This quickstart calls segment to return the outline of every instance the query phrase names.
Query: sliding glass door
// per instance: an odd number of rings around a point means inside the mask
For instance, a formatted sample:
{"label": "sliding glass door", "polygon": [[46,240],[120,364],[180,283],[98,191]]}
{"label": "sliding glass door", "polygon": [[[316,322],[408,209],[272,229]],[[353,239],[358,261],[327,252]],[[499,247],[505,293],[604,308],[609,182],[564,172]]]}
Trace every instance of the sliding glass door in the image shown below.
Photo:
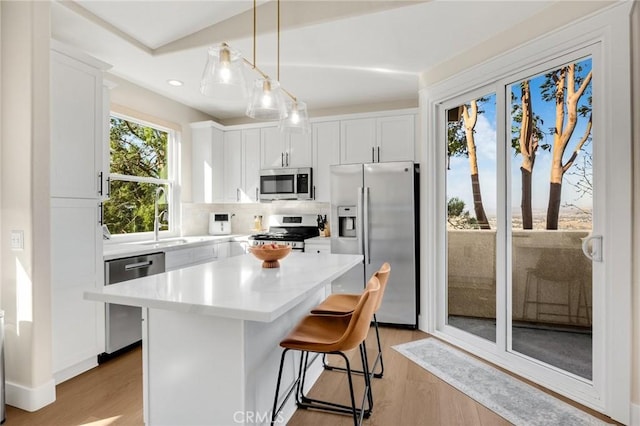
{"label": "sliding glass door", "polygon": [[456,343],[494,355],[520,373],[574,393],[600,399],[600,377],[594,380],[594,371],[600,371],[604,343],[596,295],[603,281],[594,271],[602,268],[598,254],[601,238],[592,238],[599,214],[593,199],[598,198],[595,167],[602,163],[598,146],[602,141],[594,137],[592,114],[599,107],[594,98],[592,55],[576,53],[518,73],[489,85],[452,98],[438,106],[440,167],[443,184],[440,202],[446,205],[446,213],[439,218],[445,249],[440,329]]}

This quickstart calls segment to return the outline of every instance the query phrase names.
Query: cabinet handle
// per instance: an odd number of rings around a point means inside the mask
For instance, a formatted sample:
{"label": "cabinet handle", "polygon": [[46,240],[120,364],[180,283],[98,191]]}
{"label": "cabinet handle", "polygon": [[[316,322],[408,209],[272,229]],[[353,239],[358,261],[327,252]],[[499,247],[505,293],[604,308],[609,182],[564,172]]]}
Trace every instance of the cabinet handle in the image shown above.
{"label": "cabinet handle", "polygon": [[148,261],[144,261],[125,265],[124,269],[127,271],[144,268],[150,266],[154,263],[150,260],[146,260]]}
{"label": "cabinet handle", "polygon": [[315,201],[316,195],[316,189],[315,184],[312,188],[312,199],[314,199]]}
{"label": "cabinet handle", "polygon": [[103,195],[103,173],[102,171],[98,173],[98,195],[101,196]]}
{"label": "cabinet handle", "polygon": [[257,187],[255,189],[255,195],[256,193],[255,199],[257,203],[259,200],[259,191]]}
{"label": "cabinet handle", "polygon": [[374,147],[371,148],[372,152],[372,162],[375,162],[375,151]]}
{"label": "cabinet handle", "polygon": [[236,190],[236,201],[239,202],[240,200],[240,190],[238,187]]}
{"label": "cabinet handle", "polygon": [[284,153],[281,153],[281,167],[284,167]]}
{"label": "cabinet handle", "polygon": [[288,168],[289,164],[289,154],[288,151],[285,155],[286,161],[286,165]]}
{"label": "cabinet handle", "polygon": [[103,204],[102,202],[98,204],[98,223],[101,227],[103,224]]}
{"label": "cabinet handle", "polygon": [[378,145],[377,150],[377,160],[378,158],[377,162],[381,162],[380,157],[380,148]]}

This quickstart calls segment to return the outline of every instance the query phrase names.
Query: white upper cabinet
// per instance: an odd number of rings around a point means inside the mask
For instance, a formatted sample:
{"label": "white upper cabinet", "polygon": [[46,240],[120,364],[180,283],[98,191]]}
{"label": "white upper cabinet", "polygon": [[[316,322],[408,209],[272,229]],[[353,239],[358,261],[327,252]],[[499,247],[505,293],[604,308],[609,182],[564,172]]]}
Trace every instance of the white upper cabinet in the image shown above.
{"label": "white upper cabinet", "polygon": [[198,203],[205,203],[222,202],[224,199],[224,161],[223,156],[224,132],[208,123],[199,123],[196,125],[192,126],[192,192],[193,202]]}
{"label": "white upper cabinet", "polygon": [[414,161],[415,133],[415,119],[413,114],[344,120],[341,121],[341,145],[340,160],[341,164],[405,161]]}
{"label": "white upper cabinet", "polygon": [[243,159],[242,163],[243,171],[243,181],[241,199],[242,202],[259,202],[260,172],[261,145],[260,142],[260,129],[242,130],[242,137]]}
{"label": "white upper cabinet", "polygon": [[340,164],[340,121],[312,123],[312,131],[314,160],[313,171],[314,199],[321,202],[330,202],[330,166]]}
{"label": "white upper cabinet", "polygon": [[311,167],[313,162],[312,155],[312,146],[311,135],[307,133],[292,133],[294,134],[283,133],[278,127],[266,127],[260,129],[261,137],[261,150],[262,154],[260,163],[261,169],[282,168]]}
{"label": "white upper cabinet", "polygon": [[377,162],[414,161],[415,135],[415,120],[414,115],[402,115],[398,116],[383,117],[376,119],[377,129],[377,133],[376,137],[377,145]]}
{"label": "white upper cabinet", "polygon": [[345,120],[341,121],[341,147],[340,162],[343,164],[358,163],[368,163],[375,162],[376,122],[375,118],[365,118],[361,119]]}
{"label": "white upper cabinet", "polygon": [[259,194],[260,156],[260,129],[249,129],[247,130],[238,130],[228,131],[224,133],[223,153],[224,165],[224,202],[259,202]]}
{"label": "white upper cabinet", "polygon": [[242,199],[240,194],[242,186],[242,130],[235,130],[233,131],[228,131],[224,133],[223,153],[224,165],[224,202],[238,202]]}
{"label": "white upper cabinet", "polygon": [[51,165],[51,196],[71,198],[98,198],[104,194],[106,177],[102,172],[103,161],[102,152],[104,131],[103,102],[102,71],[54,50],[51,53]]}

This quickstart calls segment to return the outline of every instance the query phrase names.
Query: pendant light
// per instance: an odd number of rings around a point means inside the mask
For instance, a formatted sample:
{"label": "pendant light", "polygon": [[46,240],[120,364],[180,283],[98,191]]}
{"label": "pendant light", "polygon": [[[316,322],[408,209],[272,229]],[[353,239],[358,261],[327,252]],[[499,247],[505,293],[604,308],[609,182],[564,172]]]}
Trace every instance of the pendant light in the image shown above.
{"label": "pendant light", "polygon": [[287,109],[279,82],[266,76],[255,80],[251,98],[246,111],[246,115],[252,118],[268,120],[280,120],[287,117]]}
{"label": "pendant light", "polygon": [[201,92],[206,96],[212,97],[214,96],[220,99],[234,99],[238,97],[247,98],[247,92],[246,82],[244,74],[244,61],[240,52],[231,48],[225,43],[221,43],[218,47],[209,47],[207,61],[201,82]]}
{"label": "pendant light", "polygon": [[[253,17],[253,25],[254,29],[253,42],[253,66],[263,77],[256,80],[253,86],[252,95],[246,110],[246,115],[253,118],[268,120],[279,120],[284,119],[287,115],[287,109],[279,82],[272,79],[257,68],[256,59],[256,0],[254,0]],[[280,1],[277,1],[278,16],[277,33],[278,37],[277,54],[277,76],[279,81],[279,39]]]}
{"label": "pendant light", "polygon": [[[221,99],[229,98],[234,100],[247,95],[247,87],[244,74],[245,64],[262,76],[256,80],[252,86],[250,99],[246,111],[246,115],[252,118],[266,120],[280,120],[279,127],[282,131],[302,133],[310,131],[307,109],[306,104],[280,86],[280,0],[277,0],[277,80],[272,79],[256,66],[256,0],[253,0],[253,63],[244,58],[238,51],[231,48],[224,42],[216,47],[210,47],[208,51],[208,57],[201,83],[201,92],[207,96],[215,96]],[[285,102],[284,93],[290,98],[290,102]]]}
{"label": "pendant light", "polygon": [[288,113],[286,117],[282,119],[279,124],[279,128],[284,132],[297,133],[309,133],[311,128],[308,116],[306,103],[297,100],[293,100],[288,103],[287,110]]}

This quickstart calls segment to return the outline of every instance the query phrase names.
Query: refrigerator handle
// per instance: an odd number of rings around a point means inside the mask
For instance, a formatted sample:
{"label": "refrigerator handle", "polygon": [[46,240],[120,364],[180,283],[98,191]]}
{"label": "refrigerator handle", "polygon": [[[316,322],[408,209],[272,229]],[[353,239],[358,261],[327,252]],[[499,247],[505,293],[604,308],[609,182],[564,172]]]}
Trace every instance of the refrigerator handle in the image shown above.
{"label": "refrigerator handle", "polygon": [[363,223],[364,245],[364,261],[366,265],[371,263],[370,255],[369,232],[369,187],[365,187],[363,191],[363,214]]}
{"label": "refrigerator handle", "polygon": [[[357,192],[356,230],[356,238],[358,242],[358,254],[364,254],[363,243],[363,232],[362,234],[363,226],[363,192],[364,192],[362,187],[358,187]],[[362,261],[365,262],[366,258]]]}

